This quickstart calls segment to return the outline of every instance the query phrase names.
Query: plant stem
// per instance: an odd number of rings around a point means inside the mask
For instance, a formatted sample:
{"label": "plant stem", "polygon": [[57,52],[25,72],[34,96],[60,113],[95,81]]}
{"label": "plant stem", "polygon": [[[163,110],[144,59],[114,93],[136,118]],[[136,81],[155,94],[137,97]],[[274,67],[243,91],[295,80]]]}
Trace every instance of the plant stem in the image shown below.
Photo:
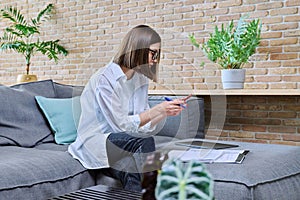
{"label": "plant stem", "polygon": [[26,66],[26,73],[28,76],[29,72],[29,69],[30,63],[27,63]]}
{"label": "plant stem", "polygon": [[179,199],[177,200],[186,200],[186,182],[187,181],[184,180],[180,181],[179,186]]}

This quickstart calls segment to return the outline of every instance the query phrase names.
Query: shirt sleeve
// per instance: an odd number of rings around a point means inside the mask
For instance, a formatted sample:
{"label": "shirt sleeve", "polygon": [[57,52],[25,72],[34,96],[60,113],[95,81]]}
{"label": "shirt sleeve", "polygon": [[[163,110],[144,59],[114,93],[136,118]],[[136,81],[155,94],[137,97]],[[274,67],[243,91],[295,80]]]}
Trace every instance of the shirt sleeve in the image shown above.
{"label": "shirt sleeve", "polygon": [[[147,133],[152,132],[156,129],[156,125],[152,126],[151,121],[149,122],[143,126],[139,128],[138,132],[139,131],[141,133]],[[147,109],[151,109],[150,108],[148,101],[148,98],[144,101],[148,102],[145,104],[145,108],[144,111],[149,110]]]}
{"label": "shirt sleeve", "polygon": [[105,119],[114,132],[137,133],[140,131],[140,119],[139,114],[129,115],[128,100],[130,97],[130,95],[126,94],[126,91],[122,91],[122,88],[117,86],[113,88],[106,80],[101,80],[99,86],[96,91],[96,96],[99,106],[103,113]]}

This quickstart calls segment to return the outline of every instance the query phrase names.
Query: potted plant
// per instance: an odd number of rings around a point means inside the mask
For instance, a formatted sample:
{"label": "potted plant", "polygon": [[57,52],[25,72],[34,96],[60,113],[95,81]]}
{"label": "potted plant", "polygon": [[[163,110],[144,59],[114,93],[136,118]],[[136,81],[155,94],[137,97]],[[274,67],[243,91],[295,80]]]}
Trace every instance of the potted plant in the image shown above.
{"label": "potted plant", "polygon": [[[249,60],[250,56],[254,54],[257,47],[260,43],[261,26],[262,26],[259,19],[251,21],[247,23],[245,20],[248,16],[242,16],[235,27],[233,20],[226,27],[222,24],[220,31],[216,25],[215,28],[214,33],[210,34],[210,39],[202,45],[202,49],[207,56],[209,60],[210,60],[218,64],[223,70],[221,71],[223,87],[225,89],[240,89],[244,88],[245,73],[245,69],[242,68]],[[195,47],[199,48],[200,44],[196,40],[195,35],[189,35],[190,40]]]}
{"label": "potted plant", "polygon": [[163,165],[161,170],[159,172],[157,179],[157,184],[155,190],[155,196],[157,200],[173,199],[180,200],[192,199],[207,200],[213,200],[214,198],[213,190],[214,184],[213,180],[209,172],[207,171],[205,166],[199,161],[193,160],[185,163],[177,159],[168,159]]}
{"label": "potted plant", "polygon": [[59,40],[52,40],[42,41],[37,37],[40,33],[39,29],[42,22],[49,20],[53,10],[53,4],[48,4],[43,10],[38,13],[36,18],[33,18],[27,21],[22,13],[17,8],[11,7],[6,7],[5,9],[1,9],[0,13],[0,17],[4,19],[8,19],[10,23],[8,27],[4,29],[3,37],[0,37],[0,50],[6,51],[9,50],[13,50],[16,52],[20,53],[25,57],[26,65],[26,74],[19,75],[16,82],[21,82],[36,81],[37,79],[36,75],[29,75],[31,59],[37,51],[47,56],[50,60],[54,59],[56,63],[59,60],[58,55],[61,54],[66,56],[68,52],[63,46],[59,45]]}

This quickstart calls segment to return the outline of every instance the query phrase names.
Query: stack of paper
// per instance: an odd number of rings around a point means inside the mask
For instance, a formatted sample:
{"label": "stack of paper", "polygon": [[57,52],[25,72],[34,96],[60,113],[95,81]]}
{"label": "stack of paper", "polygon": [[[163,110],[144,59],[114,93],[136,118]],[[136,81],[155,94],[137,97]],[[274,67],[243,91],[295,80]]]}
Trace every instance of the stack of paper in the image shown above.
{"label": "stack of paper", "polygon": [[200,161],[206,163],[240,163],[244,160],[245,156],[249,151],[243,150],[231,150],[227,149],[225,150],[207,149],[197,149],[191,148],[191,149],[183,151],[184,150],[173,150],[168,153],[169,157],[179,159],[185,162],[192,160],[195,160]]}

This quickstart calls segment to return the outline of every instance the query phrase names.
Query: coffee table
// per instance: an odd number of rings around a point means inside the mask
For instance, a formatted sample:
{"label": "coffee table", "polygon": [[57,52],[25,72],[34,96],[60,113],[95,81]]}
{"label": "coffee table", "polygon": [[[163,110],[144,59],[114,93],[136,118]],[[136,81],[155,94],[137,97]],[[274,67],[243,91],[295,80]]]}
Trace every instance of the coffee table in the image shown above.
{"label": "coffee table", "polygon": [[53,200],[113,200],[125,200],[123,199],[130,200],[141,200],[142,196],[142,194],[141,193],[123,190],[119,188],[114,188],[103,185],[98,185],[80,190],[63,195],[56,197],[50,199]]}

